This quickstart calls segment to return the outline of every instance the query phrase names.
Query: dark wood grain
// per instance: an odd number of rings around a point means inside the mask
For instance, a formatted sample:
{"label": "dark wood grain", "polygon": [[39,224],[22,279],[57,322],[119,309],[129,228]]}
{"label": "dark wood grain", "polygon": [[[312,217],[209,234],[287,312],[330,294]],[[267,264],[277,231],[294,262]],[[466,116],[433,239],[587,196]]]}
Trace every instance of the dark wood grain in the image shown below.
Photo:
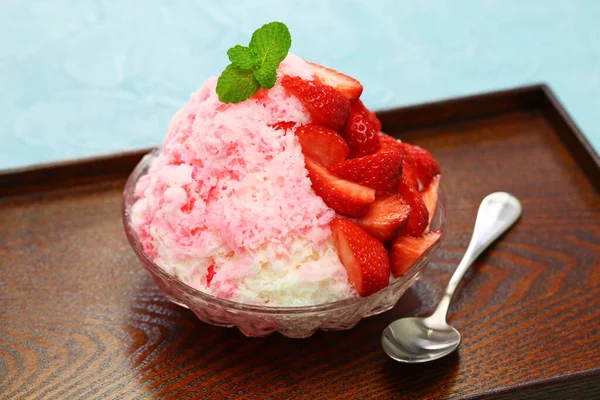
{"label": "dark wood grain", "polygon": [[87,159],[54,163],[0,171],[0,197],[4,197],[17,194],[21,194],[72,187],[78,185],[93,182],[103,182],[122,178],[127,172],[132,170],[139,161],[150,149],[139,150],[141,151],[126,152],[116,155],[94,157]]}
{"label": "dark wood grain", "polygon": [[[197,321],[192,313],[168,302],[158,291],[129,248],[120,221],[121,190],[127,173],[141,154],[128,155],[116,164],[99,160],[112,170],[105,174],[96,162],[77,164],[70,181],[68,167],[55,178],[56,186],[46,184],[54,177],[46,170],[28,169],[28,185],[20,184],[14,171],[3,181],[0,203],[0,399],[66,399],[327,398],[350,399],[377,398],[598,398],[600,391],[600,196],[588,179],[600,171],[599,165],[584,160],[598,157],[582,142],[568,138],[575,131],[541,87],[490,95],[489,108],[484,97],[430,105],[384,113],[384,130],[430,149],[442,166],[448,203],[448,229],[445,240],[421,280],[411,288],[392,311],[362,321],[352,331],[320,332],[306,340],[291,340],[278,335],[250,340],[235,330],[213,327]],[[460,351],[428,365],[407,366],[388,360],[380,349],[379,336],[385,326],[398,317],[430,313],[468,243],[479,200],[496,189],[512,192],[523,201],[523,219],[483,256],[465,278],[465,282],[450,311],[451,321],[464,335]],[[432,127],[424,115],[445,114]]]}

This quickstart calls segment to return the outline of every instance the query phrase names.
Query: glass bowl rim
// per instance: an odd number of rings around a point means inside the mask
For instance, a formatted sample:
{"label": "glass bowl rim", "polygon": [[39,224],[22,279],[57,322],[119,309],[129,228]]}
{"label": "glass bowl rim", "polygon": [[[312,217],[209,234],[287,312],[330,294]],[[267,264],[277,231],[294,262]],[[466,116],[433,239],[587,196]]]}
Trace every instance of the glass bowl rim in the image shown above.
{"label": "glass bowl rim", "polygon": [[[163,280],[167,280],[175,284],[178,290],[192,297],[197,297],[209,303],[218,303],[222,306],[248,312],[283,314],[298,314],[331,311],[337,309],[357,306],[378,293],[365,297],[352,297],[332,302],[301,306],[271,306],[242,303],[214,296],[192,287],[174,275],[170,274],[151,260],[143,250],[137,234],[133,228],[129,217],[131,208],[135,201],[135,186],[144,169],[150,165],[151,160],[158,156],[162,150],[161,147],[156,147],[143,156],[129,176],[124,187],[121,208],[122,223],[129,243],[137,256],[143,263],[145,268],[152,267],[152,274],[159,276]],[[385,290],[395,283],[403,282],[403,278],[412,276],[409,272],[417,266],[422,260],[435,252],[444,238],[446,229],[446,201],[443,186],[440,182],[435,216],[439,215],[439,226],[437,230],[443,232],[431,249],[414,262],[401,278],[394,278],[387,287],[380,290]]]}

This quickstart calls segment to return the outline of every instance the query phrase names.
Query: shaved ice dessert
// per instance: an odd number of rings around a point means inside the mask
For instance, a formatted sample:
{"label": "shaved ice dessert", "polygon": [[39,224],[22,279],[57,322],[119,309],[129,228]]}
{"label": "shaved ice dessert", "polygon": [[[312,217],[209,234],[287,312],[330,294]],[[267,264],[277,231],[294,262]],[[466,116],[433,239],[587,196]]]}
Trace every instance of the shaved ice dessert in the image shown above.
{"label": "shaved ice dessert", "polygon": [[288,52],[292,40],[284,24],[274,22],[266,25],[255,32],[248,47],[234,46],[228,53],[231,63],[219,78],[209,77],[174,116],[160,149],[152,155],[147,171],[137,179],[130,215],[131,225],[146,256],[169,275],[206,294],[238,303],[275,307],[308,306],[373,295],[402,275],[440,240],[441,232],[429,230],[435,212],[440,175],[439,166],[429,152],[421,148],[401,142],[381,132],[381,121],[360,101],[363,86],[353,78],[331,69],[305,60]]}

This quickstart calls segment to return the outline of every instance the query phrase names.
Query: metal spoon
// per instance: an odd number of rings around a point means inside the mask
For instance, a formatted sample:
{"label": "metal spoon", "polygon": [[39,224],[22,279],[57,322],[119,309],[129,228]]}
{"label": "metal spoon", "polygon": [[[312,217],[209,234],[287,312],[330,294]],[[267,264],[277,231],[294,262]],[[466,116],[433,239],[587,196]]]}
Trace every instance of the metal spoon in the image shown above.
{"label": "metal spoon", "polygon": [[461,335],[456,329],[447,324],[446,315],[453,295],[460,281],[467,270],[479,255],[511,226],[515,223],[522,213],[522,207],[519,201],[512,195],[502,192],[496,192],[485,197],[480,205],[473,234],[470,243],[464,256],[452,277],[438,306],[432,315],[426,318],[402,318],[391,323],[382,333],[382,347],[389,357],[397,361],[407,363],[420,363],[438,359],[453,352],[459,345],[461,341]]}

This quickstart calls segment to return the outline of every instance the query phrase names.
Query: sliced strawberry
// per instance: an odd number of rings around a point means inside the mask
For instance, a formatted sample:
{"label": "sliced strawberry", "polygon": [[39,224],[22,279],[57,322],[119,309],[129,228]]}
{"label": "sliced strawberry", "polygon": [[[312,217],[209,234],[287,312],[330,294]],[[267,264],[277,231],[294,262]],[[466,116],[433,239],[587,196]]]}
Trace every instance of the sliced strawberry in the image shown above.
{"label": "sliced strawberry", "polygon": [[390,192],[395,192],[402,172],[402,156],[398,151],[390,150],[381,150],[374,154],[346,160],[334,164],[329,167],[330,171],[339,177],[344,178],[379,191]]}
{"label": "sliced strawberry", "polygon": [[406,236],[399,236],[393,243],[390,250],[391,269],[394,276],[398,277],[402,275],[423,255],[441,238],[441,231],[433,231],[418,237]]}
{"label": "sliced strawberry", "polygon": [[206,276],[207,287],[210,287],[212,280],[215,274],[214,268],[214,264],[212,264],[208,267],[207,271]]}
{"label": "sliced strawberry", "polygon": [[399,194],[407,201],[410,206],[411,212],[407,223],[403,230],[398,234],[405,235],[418,236],[422,234],[428,225],[429,220],[429,216],[427,208],[419,192],[409,184],[405,176],[402,176],[400,180],[399,189]]}
{"label": "sliced strawberry", "polygon": [[439,186],[441,177],[441,175],[436,175],[432,180],[428,187],[421,193],[422,197],[428,211],[429,217],[428,224],[430,224],[432,220],[436,210]]}
{"label": "sliced strawberry", "polygon": [[276,130],[282,130],[286,131],[286,132],[294,127],[297,123],[293,121],[281,121],[274,124],[270,125],[269,126]]}
{"label": "sliced strawberry", "polygon": [[357,107],[362,107],[364,111],[363,112],[374,127],[377,132],[380,132],[381,130],[382,125],[375,113],[370,110],[364,105],[360,99],[356,102],[359,103]]}
{"label": "sliced strawberry", "polygon": [[394,238],[397,232],[407,224],[410,213],[410,205],[398,194],[378,197],[368,209],[365,215],[357,221],[359,225],[376,238],[384,243]]}
{"label": "sliced strawberry", "polygon": [[312,62],[308,62],[312,69],[316,78],[322,83],[336,89],[340,92],[351,102],[356,101],[360,96],[363,90],[363,86],[355,79],[351,77],[334,70]]}
{"label": "sliced strawberry", "polygon": [[340,178],[332,174],[324,167],[309,158],[305,158],[307,171],[312,182],[312,186],[315,191],[324,201],[327,205],[340,214],[352,217],[360,217],[365,213],[368,207],[375,199],[375,190]]}
{"label": "sliced strawberry", "polygon": [[334,218],[331,223],[332,234],[335,242],[339,257],[346,270],[350,284],[355,288],[360,296],[365,297],[370,295],[380,290],[389,284],[390,269],[390,264],[387,252],[382,243],[368,233],[355,223],[345,218]]}
{"label": "sliced strawberry", "polygon": [[405,143],[399,143],[406,164],[410,164],[417,176],[423,188],[428,187],[434,176],[440,174],[440,167],[431,154],[426,150],[418,146]]}
{"label": "sliced strawberry", "polygon": [[419,183],[416,174],[410,164],[407,163],[403,161],[403,170],[402,174],[405,178],[410,187],[411,187],[418,191],[419,189]]}
{"label": "sliced strawberry", "polygon": [[253,98],[259,100],[259,101],[264,99],[268,94],[268,90],[264,88],[261,87],[252,97]]}
{"label": "sliced strawberry", "polygon": [[379,149],[379,137],[377,129],[369,119],[362,104],[357,102],[352,105],[351,112],[343,132],[344,137],[348,143],[350,150],[349,158],[353,158],[372,154]]}
{"label": "sliced strawberry", "polygon": [[423,188],[426,188],[434,177],[440,173],[439,166],[431,154],[426,150],[420,147],[406,143],[401,142],[386,134],[380,132],[379,137],[381,148],[392,148],[401,151],[404,158],[404,175],[410,174],[409,179],[411,186],[419,188],[418,182],[415,186],[411,183],[420,181]]}
{"label": "sliced strawberry", "polygon": [[319,124],[326,125],[339,132],[343,128],[350,113],[350,101],[341,93],[332,87],[316,81],[308,81],[297,77],[283,76],[281,83],[288,93],[298,98],[311,114],[314,123]]}
{"label": "sliced strawberry", "polygon": [[349,149],[344,139],[334,130],[325,126],[310,124],[299,127],[295,132],[299,140],[303,152],[305,156],[309,157],[320,164],[326,166],[345,160],[349,152]]}
{"label": "sliced strawberry", "polygon": [[395,149],[401,151],[403,150],[402,146],[399,144],[402,143],[395,138],[382,132],[378,133],[380,143],[380,147],[386,149]]}

